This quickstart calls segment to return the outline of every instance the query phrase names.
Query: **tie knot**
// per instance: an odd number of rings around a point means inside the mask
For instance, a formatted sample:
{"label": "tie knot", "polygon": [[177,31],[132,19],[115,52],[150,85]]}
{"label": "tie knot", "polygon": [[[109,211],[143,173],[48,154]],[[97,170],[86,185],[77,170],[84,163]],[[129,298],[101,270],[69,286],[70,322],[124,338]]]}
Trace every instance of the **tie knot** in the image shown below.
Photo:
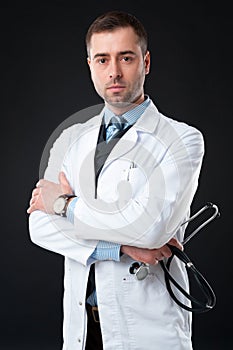
{"label": "tie knot", "polygon": [[124,129],[124,122],[121,117],[117,116],[113,116],[110,120],[109,124],[106,130],[106,142],[108,142],[112,139],[116,137],[118,133]]}
{"label": "tie knot", "polygon": [[112,125],[114,125],[116,129],[117,128],[119,130],[121,130],[124,126],[124,124],[121,118],[122,117],[116,116],[114,116],[110,119],[109,126]]}

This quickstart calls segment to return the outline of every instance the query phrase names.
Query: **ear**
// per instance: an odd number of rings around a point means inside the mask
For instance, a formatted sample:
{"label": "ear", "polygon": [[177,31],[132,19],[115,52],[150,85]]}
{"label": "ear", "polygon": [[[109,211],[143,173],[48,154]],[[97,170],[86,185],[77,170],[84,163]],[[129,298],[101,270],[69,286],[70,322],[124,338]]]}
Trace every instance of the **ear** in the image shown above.
{"label": "ear", "polygon": [[148,73],[149,75],[150,69],[150,53],[151,52],[147,51],[144,57],[145,71],[146,76]]}
{"label": "ear", "polygon": [[87,62],[90,69],[90,67],[91,59],[88,57],[87,56]]}

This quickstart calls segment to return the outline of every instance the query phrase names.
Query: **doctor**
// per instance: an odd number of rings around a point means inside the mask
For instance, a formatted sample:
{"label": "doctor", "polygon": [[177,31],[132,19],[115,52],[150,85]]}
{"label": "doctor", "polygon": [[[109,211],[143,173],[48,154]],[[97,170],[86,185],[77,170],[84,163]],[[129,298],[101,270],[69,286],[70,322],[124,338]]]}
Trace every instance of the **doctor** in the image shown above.
{"label": "doctor", "polygon": [[[180,243],[183,239],[185,227],[181,225],[189,214],[192,201],[196,191],[204,152],[203,137],[196,128],[162,115],[158,110],[149,96],[144,94],[144,80],[150,69],[150,54],[147,48],[147,34],[142,24],[132,15],[117,10],[99,16],[91,25],[86,36],[88,63],[94,87],[105,103],[103,110],[85,123],[76,124],[64,130],[53,145],[44,178],[39,180],[33,192],[28,210],[30,237],[34,243],[44,248],[63,255],[65,259],[64,322],[64,339],[63,350],[116,350],[191,350],[191,314],[178,306],[170,297],[166,289],[163,272],[158,261],[171,255],[167,242],[183,249]],[[174,277],[187,289],[189,284],[185,269],[181,262],[174,259],[172,270]],[[149,275],[142,281],[137,280],[131,266],[135,261],[149,263]]]}

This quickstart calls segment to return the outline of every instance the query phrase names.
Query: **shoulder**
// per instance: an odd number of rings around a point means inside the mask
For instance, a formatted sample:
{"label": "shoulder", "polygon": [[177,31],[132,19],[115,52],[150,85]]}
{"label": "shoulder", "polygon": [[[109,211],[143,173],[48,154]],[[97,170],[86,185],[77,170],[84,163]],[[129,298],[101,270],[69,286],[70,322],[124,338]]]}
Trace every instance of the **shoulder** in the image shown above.
{"label": "shoulder", "polygon": [[[171,141],[172,146],[176,145],[179,146],[184,146],[186,150],[189,150],[189,152],[198,155],[198,154],[202,157],[204,153],[205,143],[203,133],[195,126],[187,123],[183,121],[180,121],[169,116],[166,116],[160,113],[160,123],[161,129],[167,129],[166,136],[164,131],[163,135],[167,140],[168,136]],[[169,129],[169,134],[167,133]]]}
{"label": "shoulder", "polygon": [[160,115],[161,119],[162,119],[169,123],[181,133],[188,131],[196,132],[197,133],[201,134],[201,132],[198,128],[198,127],[188,123],[182,120],[179,120],[167,115],[160,113]]}
{"label": "shoulder", "polygon": [[175,138],[184,138],[186,137],[195,138],[200,141],[199,142],[203,143],[204,139],[203,134],[198,127],[190,124],[180,119],[179,121],[178,119],[168,115],[166,115],[159,111],[156,106],[152,103],[151,107],[155,114],[158,121],[157,123],[157,127],[155,131],[164,135],[166,134],[168,137],[172,138],[172,134]]}
{"label": "shoulder", "polygon": [[183,147],[190,149],[199,154],[204,154],[204,138],[202,133],[196,126],[188,124],[187,122],[180,120],[164,114],[160,112],[153,102],[152,102],[148,109],[147,116],[150,121],[150,129],[154,137],[167,147],[169,149],[179,149]]}
{"label": "shoulder", "polygon": [[65,158],[73,144],[86,132],[97,126],[101,119],[101,115],[91,117],[88,121],[81,123],[74,123],[68,126],[65,122],[60,125],[53,133],[50,137],[46,144],[41,158],[40,167],[40,177],[44,177],[48,180],[57,182],[57,174],[61,169]]}
{"label": "shoulder", "polygon": [[60,132],[57,132],[58,136],[54,139],[54,144],[57,143],[61,143],[64,145],[72,144],[73,142],[85,132],[94,128],[100,124],[102,116],[101,114],[94,116],[84,122],[76,122],[73,124],[68,126],[63,123],[62,127],[60,127]]}

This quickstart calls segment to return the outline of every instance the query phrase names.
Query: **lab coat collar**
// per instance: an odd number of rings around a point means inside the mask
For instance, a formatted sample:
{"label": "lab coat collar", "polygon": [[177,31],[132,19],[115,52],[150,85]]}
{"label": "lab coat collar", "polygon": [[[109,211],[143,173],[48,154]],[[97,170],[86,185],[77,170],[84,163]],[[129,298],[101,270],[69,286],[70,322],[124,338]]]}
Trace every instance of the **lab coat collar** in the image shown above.
{"label": "lab coat collar", "polygon": [[[127,137],[130,133],[130,131],[132,135],[131,129],[132,130],[149,133],[153,133],[155,130],[158,124],[160,116],[160,114],[157,108],[151,100],[150,103],[148,107],[147,107],[145,111],[137,121],[123,137]],[[91,128],[96,128],[99,130],[100,125],[103,121],[103,117],[105,112],[105,106],[100,113],[100,114],[92,118],[88,121],[87,120],[86,126],[88,129]]]}
{"label": "lab coat collar", "polygon": [[[116,159],[124,156],[131,151],[137,142],[138,138],[138,134],[141,132],[146,133],[154,133],[159,121],[159,114],[158,110],[155,106],[152,101],[145,111],[138,120],[122,137],[112,150],[107,159],[104,165],[108,165],[112,161]],[[98,135],[98,131],[103,118],[104,112],[104,108],[96,118],[92,118],[92,125],[98,126],[95,131],[95,135],[92,139],[97,142]]]}
{"label": "lab coat collar", "polygon": [[135,124],[134,126],[137,131],[139,131],[149,133],[154,133],[155,130],[158,124],[160,116],[160,114],[157,108],[151,100],[151,102],[150,104],[145,111]]}

